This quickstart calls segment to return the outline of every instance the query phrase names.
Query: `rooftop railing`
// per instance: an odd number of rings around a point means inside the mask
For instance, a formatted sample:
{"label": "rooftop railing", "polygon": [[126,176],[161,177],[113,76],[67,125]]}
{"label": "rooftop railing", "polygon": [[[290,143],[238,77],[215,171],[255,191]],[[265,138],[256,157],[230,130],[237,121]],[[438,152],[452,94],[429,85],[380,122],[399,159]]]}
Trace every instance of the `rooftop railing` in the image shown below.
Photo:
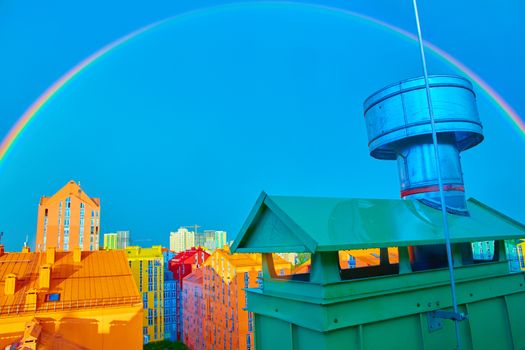
{"label": "rooftop railing", "polygon": [[111,307],[134,306],[138,304],[143,305],[140,296],[129,296],[127,297],[101,298],[63,301],[49,301],[37,303],[24,303],[2,306],[0,306],[0,316],[13,316],[30,313],[40,313],[62,311],[78,310]]}

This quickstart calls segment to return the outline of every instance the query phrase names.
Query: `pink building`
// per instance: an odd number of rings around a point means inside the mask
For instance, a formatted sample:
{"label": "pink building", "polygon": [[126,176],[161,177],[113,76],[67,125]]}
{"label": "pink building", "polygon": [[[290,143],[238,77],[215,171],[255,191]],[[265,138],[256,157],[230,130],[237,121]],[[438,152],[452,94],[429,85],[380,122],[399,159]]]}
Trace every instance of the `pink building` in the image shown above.
{"label": "pink building", "polygon": [[204,350],[205,346],[203,336],[202,338],[203,320],[204,316],[205,318],[203,292],[203,274],[201,269],[197,269],[184,278],[182,293],[183,315],[183,342],[187,345],[190,350]]}

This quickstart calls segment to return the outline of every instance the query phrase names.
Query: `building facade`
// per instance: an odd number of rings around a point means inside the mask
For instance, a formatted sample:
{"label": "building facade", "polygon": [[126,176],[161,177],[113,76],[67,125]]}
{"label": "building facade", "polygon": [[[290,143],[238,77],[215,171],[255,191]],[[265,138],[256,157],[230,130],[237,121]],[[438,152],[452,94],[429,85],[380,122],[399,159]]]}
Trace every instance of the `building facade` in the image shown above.
{"label": "building facade", "polygon": [[78,246],[70,252],[56,251],[54,247],[50,247],[44,252],[5,253],[2,244],[0,247],[0,348],[48,349],[142,349],[142,305],[140,296],[128,266],[125,254],[121,251],[108,251],[82,252]]}
{"label": "building facade", "polygon": [[130,246],[125,249],[129,266],[142,299],[144,312],[143,315],[143,325],[142,332],[144,344],[153,341],[159,341],[164,339],[164,282],[163,255],[161,246],[153,246],[150,248],[143,248],[136,246]]}
{"label": "building facade", "polygon": [[184,278],[195,270],[201,268],[205,261],[209,258],[209,254],[201,248],[192,248],[192,249],[176,254],[176,256],[169,261],[168,266],[173,275],[173,278],[177,281],[175,305],[175,327],[177,331],[177,340],[180,340],[182,336],[184,326],[183,317],[183,311],[182,294]]}
{"label": "building facade", "polygon": [[204,233],[204,247],[210,251],[212,252],[216,249],[223,248],[227,243],[227,235],[226,231],[214,230],[205,230]]}
{"label": "building facade", "polygon": [[[247,303],[244,288],[256,288],[261,286],[262,265],[261,256],[257,254],[230,254],[228,248],[216,250],[205,263],[203,267],[203,289],[204,315],[202,328],[203,334],[188,334],[188,338],[203,337],[205,350],[219,349],[250,350],[254,349],[253,326],[253,315],[246,311]],[[290,273],[291,264],[276,255],[275,260],[276,272],[282,275]]]}
{"label": "building facade", "polygon": [[297,253],[291,252],[293,253],[278,253],[279,256],[293,265],[293,266],[298,264],[298,253]]}
{"label": "building facade", "polygon": [[202,336],[203,322],[205,315],[205,305],[203,297],[203,278],[202,269],[197,269],[184,278],[182,294],[183,314],[184,319],[183,322],[185,326],[183,330],[183,342],[192,350],[204,350],[205,348],[204,338]]}
{"label": "building facade", "polygon": [[170,233],[170,250],[176,252],[176,253],[184,251],[190,249],[195,246],[195,234],[193,231],[189,231],[185,228],[181,227],[176,231]]}
{"label": "building facade", "polygon": [[117,249],[117,234],[115,233],[105,233],[103,236],[103,248],[106,250],[110,250]]}
{"label": "building facade", "polygon": [[206,237],[205,232],[195,232],[195,247],[205,247],[206,239]]}
{"label": "building facade", "polygon": [[70,251],[75,247],[79,247],[83,250],[99,250],[100,206],[100,198],[90,198],[81,188],[80,185],[70,180],[67,184],[51,197],[45,196],[41,197],[38,209],[38,213],[35,251],[45,251],[47,247],[54,247],[58,250]]}
{"label": "building facade", "polygon": [[175,257],[176,253],[173,252],[163,248],[164,266],[164,339],[177,340],[176,323],[176,296],[180,292],[178,288],[180,283],[174,279],[173,274],[168,268],[169,261]]}
{"label": "building facade", "polygon": [[126,249],[130,244],[130,235],[129,231],[118,231],[114,233],[104,233],[103,245],[104,249],[108,250],[109,249]]}

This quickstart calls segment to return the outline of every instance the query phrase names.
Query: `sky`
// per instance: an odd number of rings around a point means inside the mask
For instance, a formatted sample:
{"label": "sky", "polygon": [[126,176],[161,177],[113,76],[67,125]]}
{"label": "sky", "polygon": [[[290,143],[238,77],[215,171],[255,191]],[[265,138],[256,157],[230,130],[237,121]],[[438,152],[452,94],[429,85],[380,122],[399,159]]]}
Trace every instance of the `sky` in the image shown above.
{"label": "sky", "polygon": [[[167,245],[169,232],[183,225],[199,224],[206,229],[224,229],[233,240],[261,190],[271,194],[376,198],[400,198],[396,162],[380,161],[369,157],[362,106],[365,98],[385,85],[422,74],[417,44],[396,33],[344,11],[355,11],[415,33],[411,1],[295,1],[291,2],[171,1],[91,1],[83,4],[62,0],[48,2],[4,0],[0,4],[0,139],[7,135],[12,126],[44,91],[80,62],[112,42],[152,23],[172,18],[113,49],[81,71],[46,102],[0,162],[0,227],[8,250],[19,250],[27,234],[34,243],[38,202],[41,195],[52,195],[70,180],[80,181],[87,195],[101,198],[101,233],[128,229],[136,242]],[[460,60],[499,93],[519,115],[525,116],[525,105],[520,84],[525,77],[525,3],[521,1],[419,1],[424,38]],[[519,221],[525,222],[525,136],[478,87],[478,105],[486,139],[482,144],[462,154],[466,193]],[[465,74],[434,54],[427,53],[430,74]]]}

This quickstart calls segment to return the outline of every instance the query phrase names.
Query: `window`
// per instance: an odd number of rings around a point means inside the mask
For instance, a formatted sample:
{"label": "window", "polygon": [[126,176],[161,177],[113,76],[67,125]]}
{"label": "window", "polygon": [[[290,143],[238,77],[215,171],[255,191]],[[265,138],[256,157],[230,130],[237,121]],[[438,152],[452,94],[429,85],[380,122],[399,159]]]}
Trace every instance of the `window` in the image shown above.
{"label": "window", "polygon": [[144,309],[148,309],[148,293],[144,292],[143,295],[143,301]]}
{"label": "window", "polygon": [[143,279],[143,262],[141,261],[139,261],[139,291],[143,292],[142,291]]}
{"label": "window", "polygon": [[82,247],[83,247],[84,226],[84,217],[85,213],[84,210],[84,205],[82,202],[80,205],[80,218],[79,237],[79,246]]}
{"label": "window", "polygon": [[46,208],[46,216],[44,218],[44,225],[43,236],[43,240],[44,250],[46,246],[47,227],[48,223],[47,210]]}
{"label": "window", "polygon": [[523,250],[521,245],[518,245],[518,255],[521,269],[525,269],[525,263],[523,254]]}
{"label": "window", "polygon": [[250,273],[246,272],[244,274],[244,287],[247,288],[248,288],[249,284],[249,274]]}
{"label": "window", "polygon": [[246,337],[247,350],[251,350],[251,335],[249,334],[247,334]]}
{"label": "window", "polygon": [[51,293],[46,295],[46,300],[49,302],[55,302],[60,300],[60,294],[58,293]]}
{"label": "window", "polygon": [[484,260],[482,261],[492,260],[494,255],[494,241],[484,241],[480,242],[471,242],[473,256],[474,260]]}

